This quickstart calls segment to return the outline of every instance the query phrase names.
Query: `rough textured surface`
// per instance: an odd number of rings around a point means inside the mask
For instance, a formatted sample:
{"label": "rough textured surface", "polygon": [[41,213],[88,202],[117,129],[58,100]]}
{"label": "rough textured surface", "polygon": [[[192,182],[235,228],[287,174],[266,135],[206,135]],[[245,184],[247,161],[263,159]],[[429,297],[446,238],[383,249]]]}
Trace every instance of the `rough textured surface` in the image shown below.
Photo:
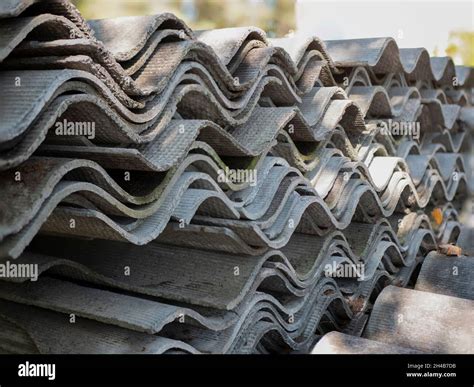
{"label": "rough textured surface", "polygon": [[474,340],[472,334],[472,321],[474,317],[474,301],[450,296],[393,287],[387,287],[381,294],[376,302],[364,334],[368,339],[411,348],[430,353],[472,353],[474,349]]}
{"label": "rough textured surface", "polygon": [[354,336],[347,335],[342,333],[333,331],[322,338],[313,349],[311,353],[314,354],[416,354],[421,352],[412,349],[400,347],[395,345],[390,345]]}
{"label": "rough textured surface", "polygon": [[[473,70],[454,65],[450,58],[430,58],[425,49],[400,49],[391,37],[324,42],[314,37],[267,38],[263,30],[253,27],[193,31],[172,14],[86,21],[69,1],[10,0],[0,3],[0,223],[0,263],[5,270],[17,264],[37,268],[38,281],[30,281],[27,271],[0,277],[0,352],[18,353],[308,353],[323,335],[313,352],[473,352],[470,336],[461,341],[472,311],[472,258],[439,257],[440,246],[456,244],[469,253],[469,222],[460,223],[466,211],[462,208],[473,189],[471,135],[474,124],[472,102]],[[394,322],[399,308],[410,317],[399,335]],[[396,132],[396,125],[413,124],[414,132]],[[462,335],[456,337],[445,327],[452,322]],[[450,275],[454,264],[459,275]],[[387,285],[419,289],[404,290]],[[437,316],[435,323],[424,317]],[[68,322],[72,313],[78,321]]]}
{"label": "rough textured surface", "polygon": [[472,274],[474,271],[474,260],[472,256],[449,257],[434,253],[430,253],[425,260],[419,275],[415,289],[417,290],[474,300],[474,284],[472,280]]}

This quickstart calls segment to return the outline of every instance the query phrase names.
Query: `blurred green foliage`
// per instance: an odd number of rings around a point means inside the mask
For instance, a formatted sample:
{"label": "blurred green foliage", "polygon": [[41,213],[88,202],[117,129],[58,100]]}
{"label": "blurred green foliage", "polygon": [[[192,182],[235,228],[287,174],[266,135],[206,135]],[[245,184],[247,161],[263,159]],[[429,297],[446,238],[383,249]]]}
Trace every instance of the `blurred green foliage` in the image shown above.
{"label": "blurred green foliage", "polygon": [[295,0],[72,0],[86,19],[97,19],[111,17],[154,14],[162,12],[171,12],[182,18],[193,30],[241,26],[256,26],[265,30],[269,36],[282,36],[295,29]]}
{"label": "blurred green foliage", "polygon": [[458,56],[461,58],[463,65],[474,66],[474,31],[454,31],[450,33],[449,40],[449,44],[446,50],[446,55],[453,57]]}

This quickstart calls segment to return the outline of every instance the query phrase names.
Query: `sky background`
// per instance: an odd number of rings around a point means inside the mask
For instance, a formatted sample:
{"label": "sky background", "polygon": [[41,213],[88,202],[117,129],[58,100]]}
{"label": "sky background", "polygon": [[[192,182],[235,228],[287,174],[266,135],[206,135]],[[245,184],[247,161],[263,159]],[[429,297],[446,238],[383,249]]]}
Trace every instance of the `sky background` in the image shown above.
{"label": "sky background", "polygon": [[[300,32],[306,34],[314,34],[323,39],[345,39],[365,37],[391,36],[395,38],[400,47],[425,47],[432,55],[436,53],[441,56],[445,56],[445,51],[449,44],[449,32],[461,30],[473,32],[473,0],[454,1],[398,0],[370,0],[366,1],[344,0],[296,0],[296,29]],[[474,50],[474,41],[471,37],[471,50]],[[462,60],[458,56],[457,61]]]}

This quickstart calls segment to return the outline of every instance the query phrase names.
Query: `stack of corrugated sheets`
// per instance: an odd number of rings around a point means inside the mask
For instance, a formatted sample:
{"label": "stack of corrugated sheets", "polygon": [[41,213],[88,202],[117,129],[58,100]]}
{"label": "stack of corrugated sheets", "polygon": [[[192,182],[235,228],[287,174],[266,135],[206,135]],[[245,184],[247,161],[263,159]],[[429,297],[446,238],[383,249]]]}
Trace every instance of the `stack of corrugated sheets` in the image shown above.
{"label": "stack of corrugated sheets", "polygon": [[470,190],[467,155],[474,118],[471,89],[474,84],[474,71],[453,64],[450,58],[430,58],[425,49],[399,49],[392,38],[333,41],[295,37],[271,40],[257,27],[193,31],[172,14],[86,21],[68,1],[9,0],[0,4],[0,262],[5,268],[17,265],[39,269],[37,282],[26,276],[5,276],[0,283],[0,349],[6,353],[243,353],[308,352],[324,333],[335,331],[362,336],[375,299],[386,285],[413,286],[424,257],[441,244],[455,243],[461,230],[457,214]]}

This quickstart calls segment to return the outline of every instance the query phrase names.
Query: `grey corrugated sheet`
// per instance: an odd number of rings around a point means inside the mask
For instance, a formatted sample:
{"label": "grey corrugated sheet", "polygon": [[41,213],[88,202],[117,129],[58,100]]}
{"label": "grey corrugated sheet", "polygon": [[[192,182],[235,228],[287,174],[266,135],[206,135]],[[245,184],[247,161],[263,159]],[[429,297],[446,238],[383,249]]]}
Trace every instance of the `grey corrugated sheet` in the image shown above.
{"label": "grey corrugated sheet", "polygon": [[[73,324],[64,323],[64,316],[41,309],[33,309],[20,304],[1,301],[0,318],[5,320],[27,333],[29,341],[35,346],[37,353],[47,353],[64,354],[73,353],[104,354],[111,353],[154,354],[165,353],[171,350],[179,350],[190,353],[196,353],[196,350],[183,342],[157,336],[136,332],[126,329],[94,322],[86,319],[80,319]],[[34,313],[34,319],[31,318],[31,313]],[[18,350],[17,346],[14,350]]]}
{"label": "grey corrugated sheet", "polygon": [[338,354],[345,353],[374,353],[378,354],[395,353],[473,353],[474,343],[472,337],[472,320],[474,295],[471,282],[474,258],[470,256],[453,257],[431,252],[424,261],[416,281],[415,290],[398,288],[391,286],[383,290],[381,295],[377,298],[367,326],[364,332],[365,339],[332,332],[320,339],[313,349],[312,353]]}
{"label": "grey corrugated sheet", "polygon": [[430,353],[472,353],[474,349],[474,339],[472,335],[472,323],[474,316],[474,301],[460,298],[415,290],[387,287],[378,298],[370,317],[364,336],[369,339],[411,348]]}
{"label": "grey corrugated sheet", "polygon": [[[327,41],[299,36],[270,40],[260,28],[234,28],[194,32],[172,14],[93,21],[88,24],[68,1],[7,1],[0,4],[0,82],[2,89],[0,140],[0,227],[0,256],[12,263],[39,264],[39,282],[19,278],[0,283],[0,321],[5,333],[0,339],[0,349],[5,352],[78,353],[228,353],[309,352],[316,337],[334,330],[357,336],[375,331],[386,323],[376,314],[385,296],[376,298],[386,285],[396,285],[425,287],[451,266],[430,255],[417,276],[426,255],[441,244],[465,241],[457,216],[472,183],[469,158],[465,154],[471,145],[473,70],[457,66],[448,58],[430,58],[424,49],[399,49],[392,38]],[[436,345],[417,345],[409,327],[402,348],[391,348],[363,339],[342,337],[361,351],[441,351]],[[94,120],[97,130],[95,138],[57,136],[51,126],[63,119],[76,122]],[[326,278],[322,268],[330,263],[365,264],[366,278]],[[420,122],[421,138],[382,134],[381,123],[415,121]],[[455,258],[464,274],[436,286],[436,291],[469,296],[469,287],[460,285],[471,268],[463,258]],[[257,183],[220,181],[218,172],[227,167],[257,171]],[[77,314],[79,324],[66,324],[69,313]],[[466,351],[465,343],[456,343],[448,351]],[[458,77],[459,86],[452,86],[452,76]],[[388,329],[378,336],[391,338]],[[369,318],[375,298],[375,315]]]}
{"label": "grey corrugated sheet", "polygon": [[[293,192],[296,187],[303,188],[306,181],[298,176],[297,170],[285,167],[285,162],[276,160],[281,166],[272,168],[273,173],[266,175],[258,172],[259,186],[248,188],[247,199],[241,196],[237,201],[230,201],[219,187],[206,173],[190,172],[169,174],[166,180],[155,187],[151,186],[147,191],[156,193],[156,197],[148,195],[148,199],[126,193],[95,163],[76,160],[42,158],[30,160],[14,172],[20,171],[27,184],[4,185],[2,197],[14,199],[15,206],[8,200],[4,202],[3,236],[19,232],[31,235],[45,222],[43,229],[52,232],[69,233],[60,223],[65,210],[53,210],[62,199],[76,192],[88,198],[94,205],[86,212],[75,211],[76,219],[81,219],[82,228],[71,230],[77,235],[92,236],[87,229],[87,216],[98,217],[102,214],[94,215],[94,210],[99,209],[109,216],[104,220],[124,238],[137,244],[154,239],[163,231],[168,219],[185,219],[188,224],[193,217],[195,222],[213,225],[223,225],[239,233],[258,226],[263,230],[269,229],[281,219],[289,218],[297,219],[299,209],[291,210],[283,205],[297,197]],[[449,200],[466,189],[464,174],[453,165],[452,173],[447,173],[450,183],[450,192],[446,191],[443,180],[436,178],[424,183],[426,191],[422,197],[406,177],[399,183],[394,177],[389,181],[382,175],[378,180],[380,189],[389,199],[382,203],[371,185],[359,185],[358,190],[367,196],[363,204],[388,217],[399,203],[394,201],[407,186],[414,194],[419,207],[424,207],[437,187],[440,194]],[[357,206],[362,207],[358,200],[352,202],[340,200],[334,208],[328,202],[321,201],[317,196],[325,189],[317,179],[310,186],[306,185],[308,202],[299,204],[304,216],[308,217],[312,208],[316,208],[328,221],[324,222],[321,216],[317,225],[334,225],[341,229],[346,228],[352,218]],[[23,250],[21,243],[26,244],[21,234],[15,234],[5,240],[4,255],[10,255],[6,248]],[[114,224],[110,216],[119,215],[141,220],[133,229],[128,225],[128,231],[118,224]],[[74,180],[65,182],[61,177],[67,174],[71,175],[71,171],[90,174],[90,183],[78,183]],[[349,195],[344,192],[357,192],[349,185],[338,188],[342,196]],[[135,204],[144,203],[141,207],[130,207],[117,200],[117,195],[120,200]],[[292,230],[284,227],[278,234],[291,236]],[[208,202],[213,198],[219,198],[211,206],[203,207],[202,202]],[[188,187],[198,181],[205,190]],[[270,204],[276,200],[283,204],[272,209]],[[5,172],[5,179],[13,178],[12,172]],[[374,158],[373,164],[379,159],[391,162],[389,158]],[[454,182],[452,176],[455,171],[458,175]],[[388,165],[384,169],[377,165],[377,170],[387,170]],[[197,209],[201,215],[193,216]],[[275,211],[270,219],[269,211]],[[392,166],[399,161],[394,158]],[[333,196],[336,188],[332,186]],[[232,218],[241,220],[231,222]],[[337,169],[332,179],[336,178]],[[208,216],[224,219],[213,219]]]}
{"label": "grey corrugated sheet", "polygon": [[415,289],[422,291],[447,295],[467,299],[474,300],[474,284],[472,281],[472,274],[474,270],[474,259],[468,256],[452,257],[447,257],[443,255],[434,253],[430,253],[427,257],[424,262],[417,281]]}
{"label": "grey corrugated sheet", "polygon": [[324,336],[323,337],[314,348],[311,353],[314,354],[417,354],[422,352],[407,348],[401,347],[394,345],[390,345],[371,340],[334,331]]}

